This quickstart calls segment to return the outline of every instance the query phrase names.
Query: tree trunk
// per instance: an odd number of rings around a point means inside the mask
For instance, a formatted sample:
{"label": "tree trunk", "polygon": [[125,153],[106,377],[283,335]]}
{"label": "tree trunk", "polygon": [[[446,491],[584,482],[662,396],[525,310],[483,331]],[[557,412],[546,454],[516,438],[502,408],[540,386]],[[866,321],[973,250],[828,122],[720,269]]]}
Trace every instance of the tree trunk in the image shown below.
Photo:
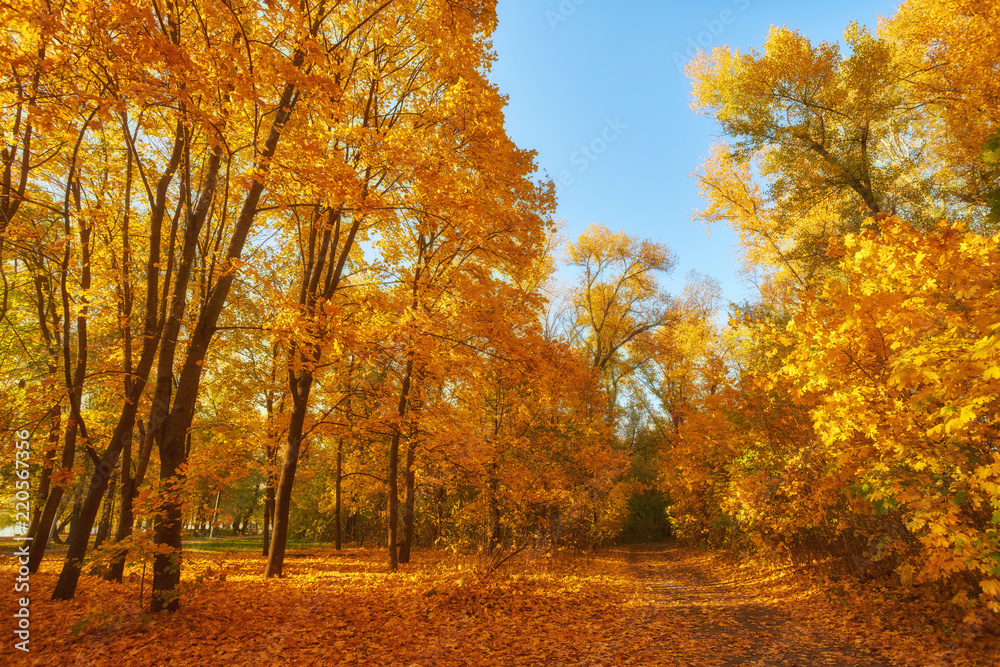
{"label": "tree trunk", "polygon": [[[98,513],[102,499],[109,486],[111,472],[116,468],[119,455],[126,442],[130,444],[138,405],[137,395],[136,400],[126,403],[120,421],[113,434],[112,439],[99,465],[96,466],[90,482],[89,490],[82,504],[78,530],[70,533],[68,550],[58,582],[53,593],[53,599],[68,600],[74,597],[79,578],[81,564],[86,553],[90,534]],[[131,498],[126,499],[124,495],[122,505],[131,504]],[[137,385],[137,393],[144,384],[140,381]],[[113,498],[113,487],[108,495]]]}
{"label": "tree trunk", "polygon": [[[36,534],[48,536],[52,533],[53,524],[65,491],[63,484],[55,484],[49,493],[36,530]],[[76,445],[77,425],[75,418],[70,417],[64,436],[64,440],[61,466],[62,470],[71,470],[74,462]],[[43,558],[49,539],[33,539],[29,552],[28,568],[31,573],[36,572]]]}
{"label": "tree trunk", "polygon": [[[121,482],[120,489],[120,504],[118,522],[113,541],[117,544],[131,533],[132,515],[132,489],[133,485],[131,471],[131,443],[127,442],[123,450],[120,477]],[[117,568],[119,561],[119,553],[116,553],[103,576],[107,580],[121,582],[123,574],[124,557],[120,557],[121,569]],[[125,527],[127,521],[128,527]]]}
{"label": "tree trunk", "polygon": [[342,471],[343,449],[343,437],[338,438],[336,466],[335,489],[335,550],[340,551],[342,547],[342,523],[341,519],[342,501],[342,483],[343,475]]}
{"label": "tree trunk", "polygon": [[[125,354],[125,401],[112,437],[101,459],[88,444],[88,452],[94,460],[95,466],[87,495],[82,505],[78,526],[70,535],[70,544],[52,599],[68,600],[74,597],[82,563],[101,502],[123,448],[131,444],[139,403],[161,339],[157,319],[160,232],[165,212],[166,193],[181,156],[183,128],[178,121],[171,159],[157,186],[157,198],[151,205],[149,254],[146,267],[147,279],[147,301],[145,315],[143,348],[138,366],[132,376],[130,334],[128,329],[122,333],[126,341]],[[131,288],[128,279],[129,242],[127,237],[129,201],[127,199],[124,220],[122,288],[124,295],[123,314],[131,315]],[[218,151],[210,157],[203,195],[194,216],[195,225],[207,215],[206,199],[210,200],[218,170]],[[81,226],[81,244],[89,267],[89,244],[84,238],[84,232],[89,240],[90,230]],[[131,191],[132,148],[129,142],[127,198]],[[177,282],[177,289],[187,289],[182,265]],[[78,338],[86,335],[85,321],[82,317],[78,319]],[[122,122],[124,135],[130,139],[127,121],[123,113]],[[78,366],[86,364],[85,354],[80,352]],[[79,416],[79,399],[73,404],[75,413]],[[86,286],[90,285],[89,268],[86,269]],[[132,498],[123,498],[123,504],[131,504]],[[82,392],[82,376],[78,387]],[[194,242],[185,237],[186,244]],[[158,403],[154,399],[154,413]]]}
{"label": "tree trunk", "polygon": [[390,442],[388,472],[388,533],[387,537],[388,559],[388,566],[390,571],[398,570],[397,541],[398,499],[398,464],[399,434],[398,428],[393,434]]}
{"label": "tree trunk", "polygon": [[[150,200],[149,246],[146,265],[146,300],[144,318],[144,341],[138,369],[146,371],[135,374],[135,382],[128,386],[130,393],[139,391],[133,402],[138,404],[138,398],[148,382],[148,375],[156,350],[160,348],[157,379],[150,411],[148,431],[144,431],[141,419],[138,423],[142,444],[135,474],[131,472],[132,444],[131,431],[122,443],[125,454],[122,470],[122,488],[120,513],[115,538],[116,544],[127,540],[132,535],[134,524],[134,501],[142,484],[154,440],[159,437],[160,429],[168,416],[172,374],[173,352],[176,342],[176,336],[167,340],[161,349],[162,335],[166,322],[159,316],[159,306],[163,306],[165,316],[167,304],[167,285],[172,273],[173,251],[176,235],[173,228],[168,238],[170,253],[164,276],[164,286],[161,305],[160,278],[160,251],[163,240],[163,223],[166,216],[168,191],[181,160],[185,139],[183,124],[177,120],[171,157],[157,183],[155,197]],[[128,549],[120,548],[105,574],[106,579],[121,583]],[[122,130],[129,149],[127,168],[130,175],[133,159],[138,161],[139,157],[130,133],[127,114],[121,113]],[[123,242],[123,283],[129,295],[124,304],[125,312],[131,313],[131,291],[124,254],[130,246]],[[128,204],[125,209],[126,223],[130,208]],[[130,187],[125,196],[130,196]]]}
{"label": "tree trunk", "polygon": [[[402,427],[401,423],[394,429],[390,443],[388,469],[388,545],[388,565],[390,571],[396,571],[398,567],[397,540],[398,518],[398,459]],[[412,353],[407,362],[405,373],[403,378],[397,410],[400,421],[406,416],[414,363]]]}
{"label": "tree trunk", "polygon": [[[140,437],[143,444],[139,454],[135,475],[131,475],[131,441],[126,443],[125,456],[122,465],[122,488],[119,518],[114,540],[118,544],[128,539],[132,534],[135,520],[133,503],[138,494],[138,489],[143,481],[153,443],[153,434],[144,430],[140,421],[139,425]],[[123,579],[124,567],[128,552],[127,548],[120,548],[111,562],[105,576],[106,580],[121,583]]]}
{"label": "tree trunk", "polygon": [[[48,352],[47,377],[53,381],[57,380],[59,368],[59,359],[62,347],[60,332],[61,324],[56,302],[52,295],[51,279],[46,276],[45,260],[40,252],[34,259],[36,272],[34,280],[38,322],[41,333]],[[51,482],[51,476],[62,433],[61,420],[61,405],[57,402],[51,406],[47,416],[49,424],[48,442],[43,453],[41,477],[33,513],[27,534],[33,537],[33,541],[48,541],[49,535],[39,533],[38,528],[44,507],[47,501]]]}
{"label": "tree trunk", "polygon": [[[72,470],[75,457],[77,434],[82,429],[86,439],[86,431],[80,415],[80,407],[87,364],[87,313],[85,304],[80,310],[77,319],[77,362],[71,378],[70,364],[69,295],[66,276],[69,259],[69,213],[68,208],[65,212],[67,229],[66,247],[63,263],[63,272],[61,289],[63,304],[63,368],[71,409],[64,440],[61,466],[64,471]],[[53,519],[64,494],[64,484],[57,484],[51,491],[39,522],[38,534],[48,534]],[[81,288],[90,289],[89,248],[90,229],[81,225],[80,240],[85,267],[81,277]],[[30,548],[28,568],[31,573],[36,572],[47,547],[47,540],[33,540]]]}
{"label": "tree trunk", "polygon": [[221,497],[221,489],[217,490],[217,495],[214,508],[212,521],[210,525],[210,537],[215,538],[219,536],[218,523],[218,514]]}
{"label": "tree trunk", "polygon": [[406,465],[404,475],[405,491],[403,510],[403,538],[399,553],[399,563],[410,563],[410,553],[414,537],[415,476],[415,445],[412,436],[407,446]]}
{"label": "tree trunk", "polygon": [[[82,127],[71,161],[67,178],[62,213],[64,221],[64,250],[60,274],[60,292],[62,304],[62,367],[70,410],[70,415],[64,442],[62,468],[68,472],[73,468],[78,430],[89,450],[87,430],[81,414],[81,404],[88,360],[88,309],[86,296],[80,296],[76,322],[76,364],[71,361],[70,328],[71,314],[68,278],[70,270],[72,223],[70,201],[74,202],[78,211],[81,205],[79,182],[75,175],[77,151],[87,128],[88,120]],[[78,234],[81,266],[79,287],[82,295],[86,295],[92,286],[91,265],[91,228],[79,219]],[[29,572],[36,572],[48,544],[46,540],[33,540],[29,554]],[[41,533],[47,532],[56,509],[50,502],[51,498],[46,501],[39,527]],[[65,491],[58,485],[53,491],[57,506]],[[96,108],[90,118],[96,114]]]}
{"label": "tree trunk", "polygon": [[[293,403],[284,458],[275,503],[274,526],[265,574],[268,578],[282,575],[283,563],[287,538],[291,491],[301,447],[302,434],[314,377],[313,369],[318,365],[322,355],[322,346],[317,342],[304,347],[295,344],[289,351],[289,360],[295,359],[300,369],[288,371],[288,387]],[[299,304],[309,319],[316,339],[321,339],[325,332],[319,329],[315,323],[316,308],[318,303],[330,301],[336,293],[350,252],[361,223],[361,216],[354,218],[341,248],[340,244],[342,217],[342,209],[330,207],[325,208],[317,204],[314,210],[317,223],[325,211],[327,219],[320,235],[314,224],[309,240],[309,250],[300,285]]]}
{"label": "tree trunk", "polygon": [[265,493],[265,498],[263,524],[263,556],[267,557],[269,554],[271,523],[273,517],[275,504],[275,487],[269,478]]}
{"label": "tree trunk", "polygon": [[70,515],[69,526],[69,537],[73,535],[74,531],[78,532],[80,529],[80,519],[82,508],[82,500],[81,495],[79,492],[74,495],[73,503]]}
{"label": "tree trunk", "polygon": [[104,505],[98,525],[98,530],[95,538],[94,549],[98,549],[103,541],[107,539],[110,533],[112,517],[116,498],[118,474],[116,471],[109,482],[105,498]]}
{"label": "tree trunk", "polygon": [[74,503],[74,514],[68,539],[69,547],[59,579],[53,593],[53,599],[67,600],[73,598],[80,571],[80,567],[88,547],[90,534],[108,484],[106,477],[104,483],[97,486],[90,486],[84,499],[77,497]]}
{"label": "tree trunk", "polygon": [[274,404],[275,387],[277,383],[277,364],[281,349],[279,343],[273,343],[272,348],[272,358],[270,374],[271,383],[266,395],[266,405],[268,430],[265,448],[266,479],[263,524],[263,556],[268,558],[270,543],[270,533],[272,529],[275,506],[275,490],[277,482],[276,468],[277,464],[279,432],[275,426],[275,416],[284,412],[285,394],[281,397],[276,414]]}
{"label": "tree trunk", "polygon": [[251,519],[260,497],[260,492],[259,485],[255,485],[254,490],[254,497],[249,506],[243,514],[239,534],[245,536],[249,529]]}
{"label": "tree trunk", "polygon": [[[179,606],[176,588],[180,581],[181,567],[181,531],[183,521],[181,495],[184,479],[181,473],[181,467],[184,461],[185,441],[193,416],[197,382],[192,388],[189,370],[188,382],[178,389],[178,399],[168,421],[163,441],[159,447],[161,495],[158,512],[153,521],[154,543],[157,548],[153,562],[153,575],[151,601],[151,610],[155,612],[166,610],[175,611]],[[191,392],[186,400],[183,391]]]}
{"label": "tree trunk", "polygon": [[347,517],[346,524],[344,528],[345,536],[353,542],[358,543],[357,524],[359,515],[357,511],[355,510]]}
{"label": "tree trunk", "polygon": [[43,536],[37,535],[43,509],[47,501],[51,483],[51,476],[60,439],[60,433],[61,411],[59,405],[55,405],[50,410],[48,416],[50,427],[47,447],[43,453],[42,470],[34,510],[27,534],[33,537],[33,541],[47,539],[48,535]]}
{"label": "tree trunk", "polygon": [[489,466],[489,470],[487,484],[488,495],[489,529],[488,534],[489,546],[489,550],[492,551],[496,549],[502,541],[501,528],[501,515],[499,503],[499,489],[498,470],[496,462],[492,461]]}
{"label": "tree trunk", "polygon": [[276,495],[273,531],[265,574],[267,578],[281,576],[286,546],[291,493],[301,447],[302,434],[313,377],[309,370],[290,371],[290,386],[293,402],[293,410],[290,418],[285,453]]}
{"label": "tree trunk", "polygon": [[[267,460],[266,481],[263,526],[263,556],[268,558],[276,504],[276,488],[278,480],[277,466],[278,448],[277,442],[279,435],[277,431],[269,427],[267,450],[266,454]],[[268,412],[269,424],[273,422],[273,396],[268,395]],[[279,413],[284,411],[284,396],[279,406]]]}
{"label": "tree trunk", "polygon": [[72,511],[70,511],[69,516],[59,518],[53,523],[52,530],[50,537],[51,542],[58,545],[65,544],[61,538],[60,535],[70,522],[72,518]]}

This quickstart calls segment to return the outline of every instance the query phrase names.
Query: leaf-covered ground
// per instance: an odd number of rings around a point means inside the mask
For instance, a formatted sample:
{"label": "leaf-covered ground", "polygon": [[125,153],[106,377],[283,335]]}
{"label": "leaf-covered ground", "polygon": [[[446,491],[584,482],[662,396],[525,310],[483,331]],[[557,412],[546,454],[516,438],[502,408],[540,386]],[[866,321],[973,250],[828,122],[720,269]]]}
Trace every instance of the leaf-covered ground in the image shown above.
{"label": "leaf-covered ground", "polygon": [[[148,602],[148,582],[132,570],[125,585],[117,586],[84,576],[78,598],[69,604],[48,601],[59,563],[48,560],[31,580],[31,654],[16,654],[9,638],[0,653],[2,664],[65,665],[239,664],[244,665],[577,665],[1000,665],[1000,650],[990,624],[962,624],[909,591],[816,583],[786,566],[730,561],[720,556],[674,546],[612,548],[592,555],[523,552],[487,580],[481,579],[482,565],[476,558],[419,550],[413,563],[394,576],[386,573],[381,550],[307,551],[290,554],[284,580],[262,580],[264,558],[242,552],[189,554],[183,612],[155,617],[142,612],[139,603],[140,586]],[[5,609],[14,609],[12,586],[5,586]],[[12,561],[4,559],[2,576],[13,582]]]}

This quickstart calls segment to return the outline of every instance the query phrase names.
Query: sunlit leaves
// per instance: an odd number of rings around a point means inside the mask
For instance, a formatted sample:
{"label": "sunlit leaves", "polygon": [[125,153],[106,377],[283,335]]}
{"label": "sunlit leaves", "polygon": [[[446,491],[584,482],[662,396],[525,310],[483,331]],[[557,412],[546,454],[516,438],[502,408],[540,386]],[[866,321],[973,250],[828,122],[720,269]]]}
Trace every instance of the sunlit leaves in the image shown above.
{"label": "sunlit leaves", "polygon": [[582,269],[580,285],[572,294],[575,317],[574,324],[589,351],[593,368],[603,370],[622,353],[624,348],[638,336],[665,325],[670,315],[670,301],[668,295],[659,287],[658,276],[673,269],[673,260],[667,247],[648,240],[639,240],[598,225],[591,225],[567,250],[567,260]]}

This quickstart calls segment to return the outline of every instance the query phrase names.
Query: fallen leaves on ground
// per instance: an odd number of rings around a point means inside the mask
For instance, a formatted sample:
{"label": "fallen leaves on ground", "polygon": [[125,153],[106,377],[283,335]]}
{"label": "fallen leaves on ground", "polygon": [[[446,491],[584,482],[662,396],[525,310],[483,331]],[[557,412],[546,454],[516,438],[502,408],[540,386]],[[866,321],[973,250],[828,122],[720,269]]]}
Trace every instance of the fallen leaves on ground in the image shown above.
{"label": "fallen leaves on ground", "polygon": [[[182,612],[153,616],[139,607],[140,585],[148,602],[149,582],[133,569],[121,587],[84,575],[77,599],[69,603],[48,601],[59,563],[47,562],[31,579],[31,653],[13,658],[32,665],[288,664],[401,665],[736,665],[995,665],[997,648],[982,641],[957,643],[917,623],[894,628],[891,613],[876,620],[871,608],[830,592],[786,567],[751,561],[736,563],[712,554],[662,544],[654,547],[616,548],[588,555],[521,553],[505,570],[483,580],[473,558],[432,551],[417,551],[414,562],[393,575],[385,571],[382,550],[309,551],[289,554],[284,579],[263,580],[264,558],[242,554],[190,554]],[[14,576],[10,561],[4,562],[4,576]],[[12,646],[5,646],[3,656],[12,656]]]}

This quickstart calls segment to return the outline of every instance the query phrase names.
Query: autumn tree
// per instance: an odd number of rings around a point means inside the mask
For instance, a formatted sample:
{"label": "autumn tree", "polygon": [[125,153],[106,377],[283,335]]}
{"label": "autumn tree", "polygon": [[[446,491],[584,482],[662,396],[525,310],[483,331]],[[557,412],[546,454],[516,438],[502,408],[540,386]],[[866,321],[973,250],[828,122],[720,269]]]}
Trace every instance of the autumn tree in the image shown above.
{"label": "autumn tree", "polygon": [[621,233],[613,233],[603,226],[591,225],[567,250],[567,258],[571,264],[581,269],[580,283],[572,292],[574,335],[586,350],[593,370],[607,377],[613,398],[617,396],[619,380],[633,370],[626,365],[626,348],[638,337],[668,324],[671,319],[671,299],[658,284],[657,274],[669,272],[673,266],[673,259],[665,246],[646,240],[640,241]]}
{"label": "autumn tree", "polygon": [[[490,144],[473,140],[493,125],[483,122],[468,130],[459,154],[465,164],[483,161],[472,179],[466,166],[452,172],[465,201],[452,203],[444,216],[429,210],[417,219],[409,237],[415,260],[398,272],[404,316],[400,320],[400,336],[405,359],[397,418],[408,425],[404,473],[403,538],[398,560],[407,562],[414,537],[415,473],[419,411],[425,410],[429,385],[448,385],[466,351],[504,345],[501,340],[518,334],[493,304],[500,299],[527,305],[534,297],[523,292],[518,280],[533,270],[542,246],[552,194],[526,178],[533,166],[529,155],[515,150],[508,140],[499,144],[507,154],[503,156],[473,150],[471,146]],[[391,438],[389,458],[389,536],[394,539],[395,461],[402,432],[398,425]],[[498,98],[491,96],[486,111],[499,114]],[[390,540],[390,568],[396,559]],[[505,183],[505,188],[494,187],[494,183]]]}
{"label": "autumn tree", "polygon": [[688,404],[694,394],[696,385],[706,379],[705,367],[713,363],[712,358],[725,356],[714,320],[719,307],[721,288],[715,279],[691,273],[682,295],[675,300],[674,321],[671,327],[661,328],[636,340],[634,356],[645,387],[659,401],[659,407],[667,414],[674,429],[678,427],[688,409]]}
{"label": "autumn tree", "polygon": [[[926,106],[935,122],[929,124],[936,159],[954,167],[958,177],[942,184],[973,209],[992,203],[995,208],[998,175],[985,154],[1000,125],[997,102],[1000,92],[991,65],[1000,55],[1000,40],[995,29],[1000,16],[995,4],[981,0],[971,2],[910,0],[901,5],[896,15],[881,28],[880,33],[900,51],[901,66],[913,103]],[[979,220],[974,218],[969,221],[973,229]],[[995,218],[990,229],[995,229]]]}
{"label": "autumn tree", "polygon": [[700,188],[709,205],[700,215],[706,222],[727,221],[741,234],[749,260],[775,267],[785,274],[779,281],[790,280],[799,285],[809,283],[817,272],[830,268],[825,245],[831,237],[860,229],[863,221],[887,210],[928,225],[948,216],[977,215],[953,186],[960,165],[938,158],[934,115],[914,97],[899,46],[852,24],[844,34],[850,54],[844,57],[836,43],[813,44],[799,32],[773,27],[762,50],[743,53],[723,47],[695,58],[687,68],[694,85],[694,108],[717,119],[725,136],[698,174]]}

